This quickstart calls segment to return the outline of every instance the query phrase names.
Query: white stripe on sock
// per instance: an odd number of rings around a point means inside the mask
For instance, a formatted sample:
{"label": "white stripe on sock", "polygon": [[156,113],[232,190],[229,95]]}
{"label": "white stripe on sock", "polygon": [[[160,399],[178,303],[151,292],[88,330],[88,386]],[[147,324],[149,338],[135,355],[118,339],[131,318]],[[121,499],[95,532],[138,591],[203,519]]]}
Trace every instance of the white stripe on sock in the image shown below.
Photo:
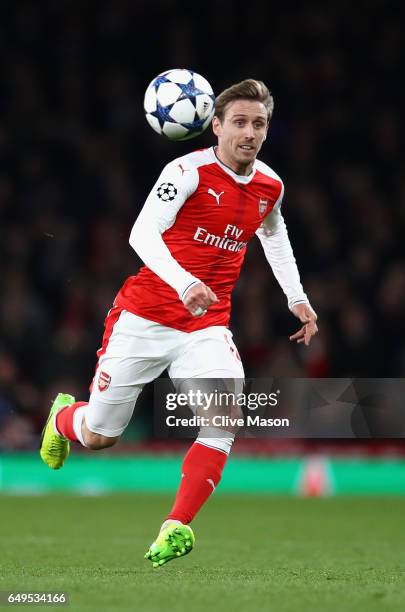
{"label": "white stripe on sock", "polygon": [[213,490],[214,491],[215,491],[215,487],[216,488],[213,480],[209,478],[207,479],[206,479],[208,483],[212,486]]}
{"label": "white stripe on sock", "polygon": [[195,441],[202,444],[205,446],[221,451],[229,455],[235,436],[235,435],[219,428],[209,427],[211,428],[201,428],[199,435]]}
{"label": "white stripe on sock", "polygon": [[82,424],[84,416],[85,409],[87,406],[87,404],[76,409],[73,416],[73,429],[79,442],[85,447],[86,447],[83,437],[82,432]]}

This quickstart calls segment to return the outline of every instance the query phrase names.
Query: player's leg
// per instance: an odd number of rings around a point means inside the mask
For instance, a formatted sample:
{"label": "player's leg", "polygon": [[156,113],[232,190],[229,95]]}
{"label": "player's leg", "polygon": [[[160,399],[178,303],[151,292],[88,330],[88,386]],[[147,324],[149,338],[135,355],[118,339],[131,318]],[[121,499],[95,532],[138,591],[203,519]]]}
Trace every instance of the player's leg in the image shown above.
{"label": "player's leg", "polygon": [[[119,436],[107,436],[93,433],[88,430],[85,423],[84,414],[88,409],[88,402],[75,402],[75,398],[69,394],[59,393],[52,404],[48,418],[42,434],[40,449],[40,454],[44,462],[53,469],[58,469],[63,466],[70,452],[70,442],[78,442],[92,450],[96,450],[112,446],[119,440]],[[128,405],[121,405],[120,410],[131,416],[135,401]]]}
{"label": "player's leg", "polygon": [[68,456],[70,442],[77,442],[93,451],[111,446],[117,442],[130,420],[138,396],[144,384],[158,376],[167,367],[168,359],[164,357],[162,332],[156,335],[157,324],[138,317],[126,311],[116,311],[112,309],[106,320],[102,347],[98,353],[99,359],[92,385],[89,402],[75,402],[74,398],[66,394],[59,394],[52,406],[42,437],[40,454],[45,463],[54,469],[61,467]]}
{"label": "player's leg", "polygon": [[138,396],[142,389],[142,385],[134,385],[131,391],[131,398],[128,402],[123,400],[118,403],[112,403],[94,398],[92,393],[88,402],[76,402],[63,408],[55,417],[55,428],[58,433],[69,441],[77,442],[91,450],[99,450],[113,446],[119,440],[121,435],[130,421]]}
{"label": "player's leg", "polygon": [[[196,441],[192,444],[183,461],[180,484],[173,507],[162,525],[159,535],[148,551],[145,556],[153,562],[154,567],[158,567],[166,562],[190,552],[194,544],[194,535],[189,524],[202,506],[208,499],[219,483],[235,436],[235,430],[211,427],[202,428]],[[212,327],[189,335],[185,345],[169,369],[170,376],[178,382],[182,380],[187,383],[192,379],[203,378],[205,386],[210,379],[222,381],[227,389],[236,394],[242,391],[244,375],[243,368],[236,348],[232,340],[232,334],[224,327]],[[238,407],[230,406],[231,416],[237,416]]]}

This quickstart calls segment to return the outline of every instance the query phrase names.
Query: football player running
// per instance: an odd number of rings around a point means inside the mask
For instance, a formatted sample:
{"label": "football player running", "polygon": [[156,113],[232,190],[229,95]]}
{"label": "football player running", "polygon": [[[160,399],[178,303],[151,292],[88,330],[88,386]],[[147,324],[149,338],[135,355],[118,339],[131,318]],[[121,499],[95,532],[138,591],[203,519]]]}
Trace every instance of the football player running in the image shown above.
{"label": "football player running", "polygon": [[[102,344],[88,402],[78,402],[70,395],[62,393],[55,399],[43,432],[40,453],[44,462],[54,470],[62,467],[69,454],[71,440],[91,450],[106,448],[116,444],[131,418],[136,401],[144,385],[155,379],[166,369],[173,380],[222,379],[229,381],[243,381],[244,371],[229,329],[231,294],[239,275],[249,240],[257,234],[270,266],[287,299],[288,307],[302,324],[289,340],[308,345],[317,331],[317,317],[303,289],[281,210],[284,188],[282,180],[270,167],[256,158],[266,138],[273,109],[273,99],[264,82],[248,79],[226,89],[218,96],[212,125],[218,146],[190,153],[171,162],[166,166],[151,191],[131,231],[129,242],[145,264],[137,275],[128,278],[118,293],[106,320]],[[179,488],[172,508],[164,520],[159,534],[145,555],[157,567],[190,552],[194,545],[194,534],[189,524],[218,484],[234,439],[234,432],[202,427],[198,437],[184,458]]]}

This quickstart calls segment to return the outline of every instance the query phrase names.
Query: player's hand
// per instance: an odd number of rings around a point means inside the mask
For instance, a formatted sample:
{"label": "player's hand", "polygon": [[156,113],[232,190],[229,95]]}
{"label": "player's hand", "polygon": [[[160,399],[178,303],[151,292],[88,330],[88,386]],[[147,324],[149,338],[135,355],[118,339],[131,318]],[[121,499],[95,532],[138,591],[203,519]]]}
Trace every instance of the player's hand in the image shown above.
{"label": "player's hand", "polygon": [[219,300],[213,291],[202,282],[195,285],[187,292],[183,302],[186,309],[194,316],[202,316],[206,313],[208,308],[213,304],[219,302]]}
{"label": "player's hand", "polygon": [[297,304],[292,307],[293,314],[304,324],[299,331],[292,335],[291,335],[289,339],[298,343],[304,342],[306,346],[308,346],[313,336],[319,331],[316,323],[317,315],[309,304]]}

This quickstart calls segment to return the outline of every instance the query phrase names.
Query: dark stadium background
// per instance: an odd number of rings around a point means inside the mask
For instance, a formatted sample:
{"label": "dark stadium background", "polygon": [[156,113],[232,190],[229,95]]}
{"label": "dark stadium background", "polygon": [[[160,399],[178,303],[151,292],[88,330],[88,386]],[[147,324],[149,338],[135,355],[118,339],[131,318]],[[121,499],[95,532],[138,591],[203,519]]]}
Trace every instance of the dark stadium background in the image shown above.
{"label": "dark stadium background", "polygon": [[[220,486],[192,524],[197,539],[194,553],[155,572],[143,556],[172,504],[189,440],[168,441],[152,437],[153,387],[145,388],[132,421],[119,445],[97,454],[75,446],[63,470],[52,471],[40,460],[37,442],[52,399],[60,390],[87,399],[106,314],[123,280],[141,265],[128,243],[129,231],[151,187],[165,163],[180,154],[215,142],[209,132],[190,143],[171,143],[154,133],[143,116],[143,94],[152,77],[166,69],[185,66],[206,76],[216,92],[249,76],[264,80],[275,94],[275,113],[261,157],[281,175],[286,187],[283,210],[305,288],[319,315],[320,332],[308,348],[291,344],[288,338],[298,327],[256,241],[249,245],[243,273],[233,298],[232,328],[248,377],[308,378],[313,377],[405,377],[405,254],[405,172],[403,138],[403,8],[394,1],[271,2],[146,0],[2,0],[0,8],[0,604],[20,591],[68,593],[72,610],[176,612],[216,610],[307,612],[404,611],[404,574],[405,456],[402,440],[380,438],[393,425],[391,421],[378,430],[378,439],[239,439],[235,443]],[[324,420],[334,418],[330,406],[320,406]]]}
{"label": "dark stadium background", "polygon": [[[232,329],[249,377],[403,377],[405,370],[405,263],[403,245],[405,230],[405,191],[401,117],[404,100],[399,78],[404,72],[400,21],[394,2],[277,3],[251,4],[228,0],[204,3],[111,1],[83,2],[57,0],[42,2],[1,2],[0,12],[0,449],[34,450],[51,398],[60,390],[86,400],[106,314],[123,280],[141,265],[128,243],[129,231],[151,187],[164,164],[175,156],[215,142],[210,132],[189,143],[171,143],[156,135],[145,121],[142,102],[145,89],[155,74],[172,67],[188,67],[206,76],[216,92],[248,76],[264,80],[275,96],[275,110],[269,136],[260,156],[282,176],[286,187],[283,209],[305,289],[319,315],[319,335],[308,348],[291,344],[287,339],[298,327],[256,241],[249,246],[244,268],[233,299]],[[145,391],[120,449],[146,443],[151,437],[150,389]]]}

